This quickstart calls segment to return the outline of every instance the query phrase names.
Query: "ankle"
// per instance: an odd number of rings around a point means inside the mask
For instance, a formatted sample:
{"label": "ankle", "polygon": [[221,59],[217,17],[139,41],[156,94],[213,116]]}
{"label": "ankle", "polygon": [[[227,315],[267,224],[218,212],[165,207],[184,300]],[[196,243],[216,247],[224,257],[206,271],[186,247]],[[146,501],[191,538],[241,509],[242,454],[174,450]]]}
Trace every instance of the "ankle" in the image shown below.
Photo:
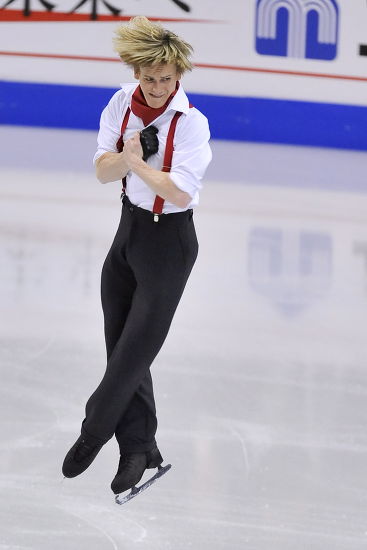
{"label": "ankle", "polygon": [[161,465],[163,461],[163,458],[158,448],[154,446],[154,448],[146,453],[147,463],[147,467],[148,469],[155,468]]}

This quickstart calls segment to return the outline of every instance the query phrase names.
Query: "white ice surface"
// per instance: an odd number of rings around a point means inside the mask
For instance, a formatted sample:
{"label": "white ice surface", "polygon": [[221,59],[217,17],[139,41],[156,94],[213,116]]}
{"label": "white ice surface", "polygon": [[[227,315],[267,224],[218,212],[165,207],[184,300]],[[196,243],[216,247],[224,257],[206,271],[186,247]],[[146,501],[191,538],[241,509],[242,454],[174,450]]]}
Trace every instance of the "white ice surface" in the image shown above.
{"label": "white ice surface", "polygon": [[62,480],[61,464],[66,452],[77,436],[85,402],[105,370],[102,314],[99,297],[100,269],[119,220],[119,184],[98,185],[90,167],[95,145],[95,133],[0,127],[1,153],[0,278],[1,321],[0,512],[0,550],[128,550],[135,548],[170,550],[365,550],[367,546],[367,362],[366,339],[367,313],[367,157],[365,153],[238,143],[213,143],[214,158],[195,217],[201,252],[166,342],[153,368],[159,419],[158,443],[172,470],[153,487],[123,507],[116,506],[109,485],[119,462],[116,442],[110,441],[87,472],[74,480]]}

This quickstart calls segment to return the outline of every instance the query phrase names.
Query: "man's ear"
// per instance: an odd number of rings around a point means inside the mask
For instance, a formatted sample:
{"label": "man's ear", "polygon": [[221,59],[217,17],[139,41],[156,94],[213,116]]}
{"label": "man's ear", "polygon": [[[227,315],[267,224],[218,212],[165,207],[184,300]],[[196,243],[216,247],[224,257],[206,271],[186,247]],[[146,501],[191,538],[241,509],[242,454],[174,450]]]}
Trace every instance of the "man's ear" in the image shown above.
{"label": "man's ear", "polygon": [[140,71],[138,67],[135,67],[134,70],[134,78],[138,80],[139,80],[140,76]]}

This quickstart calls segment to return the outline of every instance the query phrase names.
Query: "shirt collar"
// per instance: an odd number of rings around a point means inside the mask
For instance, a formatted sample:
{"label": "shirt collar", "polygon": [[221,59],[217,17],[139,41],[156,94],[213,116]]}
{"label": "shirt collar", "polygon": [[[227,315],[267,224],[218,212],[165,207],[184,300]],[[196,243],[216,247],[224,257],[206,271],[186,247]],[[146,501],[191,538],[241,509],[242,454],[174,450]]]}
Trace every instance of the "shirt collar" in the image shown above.
{"label": "shirt collar", "polygon": [[188,113],[189,109],[189,101],[186,94],[183,89],[181,82],[177,91],[169,105],[167,110],[173,110],[182,112],[186,114]]}

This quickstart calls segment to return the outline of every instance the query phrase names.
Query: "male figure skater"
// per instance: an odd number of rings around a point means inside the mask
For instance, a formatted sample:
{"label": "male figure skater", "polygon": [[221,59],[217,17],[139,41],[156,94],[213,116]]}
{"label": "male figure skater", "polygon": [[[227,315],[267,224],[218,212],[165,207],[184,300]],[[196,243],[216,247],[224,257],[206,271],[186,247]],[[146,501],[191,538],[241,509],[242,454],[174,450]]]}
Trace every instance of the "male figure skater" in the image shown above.
{"label": "male figure skater", "polygon": [[63,464],[63,476],[75,477],[87,469],[103,446],[115,434],[121,454],[117,473],[111,484],[112,491],[117,494],[136,486],[147,468],[159,467],[163,460],[156,443],[157,420],[150,368],[166,337],[174,314],[197,256],[198,246],[193,219],[193,207],[197,205],[202,178],[211,159],[208,122],[204,115],[191,105],[180,83],[181,76],[192,68],[189,58],[193,48],[178,36],[143,17],[135,17],[116,31],[115,48],[123,62],[132,68],[138,83],[124,85],[111,99],[101,116],[98,146],[94,159],[98,179],[102,184],[123,178],[124,188],[122,214],[117,232],[102,269],[101,291],[107,354],[107,367],[100,384],[88,400],[80,436],[67,454]]}

